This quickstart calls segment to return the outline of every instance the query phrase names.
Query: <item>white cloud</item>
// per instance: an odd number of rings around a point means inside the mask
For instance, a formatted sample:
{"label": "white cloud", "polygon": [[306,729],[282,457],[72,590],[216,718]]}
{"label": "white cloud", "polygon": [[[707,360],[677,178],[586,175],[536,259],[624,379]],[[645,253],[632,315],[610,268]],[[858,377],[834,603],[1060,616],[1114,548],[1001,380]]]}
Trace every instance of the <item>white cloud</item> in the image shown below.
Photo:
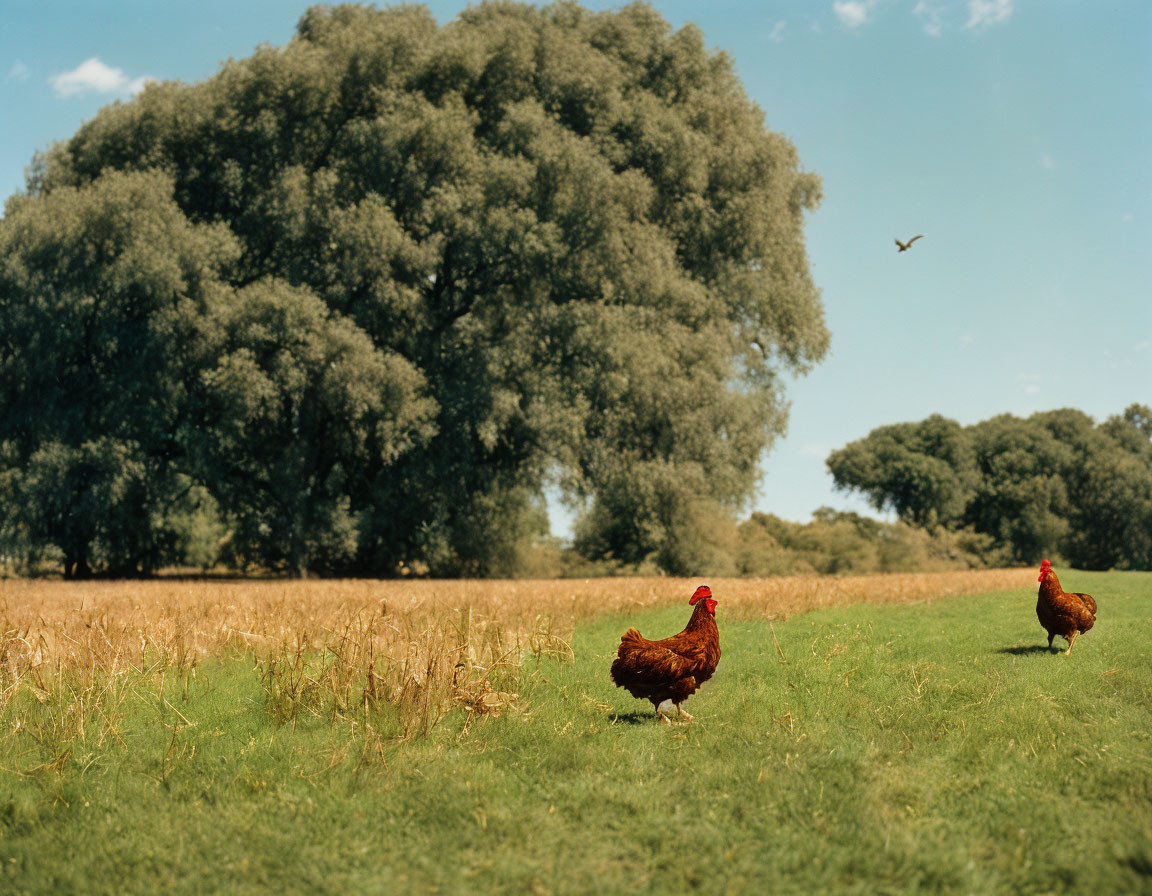
{"label": "white cloud", "polygon": [[84,62],[75,69],[53,76],[49,82],[58,96],[65,97],[91,92],[123,94],[136,94],[153,78],[145,77],[130,79],[121,69],[108,66],[95,56]]}
{"label": "white cloud", "polygon": [[1038,374],[1018,374],[1017,381],[1022,384],[1024,393],[1029,396],[1037,394],[1042,391],[1041,382],[1041,376]]}
{"label": "white cloud", "polygon": [[837,0],[833,4],[834,12],[843,24],[849,27],[858,27],[867,21],[874,0]]}
{"label": "white cloud", "polygon": [[6,80],[25,81],[30,75],[30,68],[18,59],[13,65],[8,74]]}
{"label": "white cloud", "polygon": [[940,12],[936,5],[921,0],[913,9],[913,13],[922,23],[924,31],[930,36],[935,37],[941,36],[943,29],[943,24]]}
{"label": "white cloud", "polygon": [[775,23],[769,35],[769,39],[778,43],[783,41],[788,31],[788,27],[786,21],[780,20]]}
{"label": "white cloud", "polygon": [[989,26],[1002,23],[1008,20],[1013,11],[1013,0],[969,0],[968,6],[969,18],[965,26],[970,29]]}

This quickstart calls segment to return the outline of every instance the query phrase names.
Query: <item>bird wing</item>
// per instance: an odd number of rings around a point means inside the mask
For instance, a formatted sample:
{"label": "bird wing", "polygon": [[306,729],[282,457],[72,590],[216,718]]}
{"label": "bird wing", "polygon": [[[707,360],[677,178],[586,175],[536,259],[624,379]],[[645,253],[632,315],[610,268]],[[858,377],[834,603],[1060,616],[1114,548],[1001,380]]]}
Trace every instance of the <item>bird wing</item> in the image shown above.
{"label": "bird wing", "polygon": [[686,645],[679,650],[674,650],[661,644],[643,639],[626,640],[620,645],[618,662],[625,664],[631,673],[646,681],[659,682],[684,678],[695,673],[706,660],[706,655],[702,646]]}
{"label": "bird wing", "polygon": [[909,239],[907,245],[910,246],[914,242],[919,239],[923,237],[923,234],[921,234],[913,237],[914,238]]}
{"label": "bird wing", "polygon": [[1044,603],[1045,617],[1050,625],[1061,627],[1073,626],[1082,631],[1089,630],[1094,622],[1094,611],[1090,609],[1090,605],[1081,597],[1087,597],[1093,607],[1096,603],[1089,596],[1076,593],[1061,592],[1058,594],[1049,596]]}
{"label": "bird wing", "polygon": [[895,239],[895,241],[896,245],[902,249],[907,248],[906,244],[902,243],[899,239]]}

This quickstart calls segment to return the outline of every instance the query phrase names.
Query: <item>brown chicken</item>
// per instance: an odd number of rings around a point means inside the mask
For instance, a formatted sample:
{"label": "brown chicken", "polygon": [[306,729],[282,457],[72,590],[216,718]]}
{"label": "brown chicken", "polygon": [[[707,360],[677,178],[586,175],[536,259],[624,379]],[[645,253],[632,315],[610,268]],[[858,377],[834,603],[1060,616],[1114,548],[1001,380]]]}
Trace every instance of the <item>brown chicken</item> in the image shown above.
{"label": "brown chicken", "polygon": [[1036,609],[1039,621],[1048,633],[1048,646],[1051,647],[1055,635],[1061,635],[1069,642],[1065,655],[1069,655],[1078,635],[1091,629],[1094,625],[1097,608],[1095,600],[1089,594],[1064,592],[1049,560],[1045,559],[1042,563],[1038,580],[1040,584]]}
{"label": "brown chicken", "polygon": [[715,620],[716,601],[712,599],[710,589],[702,584],[688,601],[695,609],[685,629],[675,636],[656,641],[646,639],[633,627],[623,635],[610,671],[611,677],[616,686],[625,688],[634,698],[651,700],[658,718],[671,725],[671,720],[660,708],[663,703],[670,700],[675,704],[678,713],[690,722],[694,718],[683,710],[681,704],[714,674],[721,655],[718,630]]}

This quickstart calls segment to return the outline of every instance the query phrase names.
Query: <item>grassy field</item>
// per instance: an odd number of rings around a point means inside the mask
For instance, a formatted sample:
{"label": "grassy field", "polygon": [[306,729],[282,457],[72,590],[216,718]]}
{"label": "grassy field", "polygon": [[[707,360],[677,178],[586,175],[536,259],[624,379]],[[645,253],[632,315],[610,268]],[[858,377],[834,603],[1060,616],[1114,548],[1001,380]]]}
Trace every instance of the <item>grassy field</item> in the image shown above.
{"label": "grassy field", "polygon": [[[381,586],[369,597],[359,584],[153,585],[138,591],[12,585],[0,590],[7,633],[0,661],[0,892],[620,892],[1152,892],[1152,575],[1060,572],[1065,584],[1098,597],[1100,620],[1068,657],[1049,651],[1034,614],[1034,573],[1012,570],[1003,581],[884,577],[799,584],[713,583],[725,657],[714,681],[688,703],[696,723],[668,728],[606,678],[619,633],[631,623],[656,638],[682,628],[693,583],[659,581],[538,585],[482,585],[444,597],[431,582]],[[1001,590],[922,602],[990,585]],[[175,604],[164,588],[188,592]]]}

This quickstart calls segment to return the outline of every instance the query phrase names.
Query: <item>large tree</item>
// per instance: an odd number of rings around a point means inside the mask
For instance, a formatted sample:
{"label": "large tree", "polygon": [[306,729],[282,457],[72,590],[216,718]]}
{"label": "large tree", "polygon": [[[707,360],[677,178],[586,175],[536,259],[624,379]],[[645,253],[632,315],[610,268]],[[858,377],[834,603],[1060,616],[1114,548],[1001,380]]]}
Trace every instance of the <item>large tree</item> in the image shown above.
{"label": "large tree", "polygon": [[[113,172],[166,179],[181,226],[225,240],[230,253],[216,265],[222,289],[215,356],[193,361],[212,438],[188,437],[189,469],[237,521],[248,549],[293,564],[385,572],[417,559],[441,573],[499,572],[513,542],[539,529],[543,491],[551,483],[588,508],[587,543],[618,556],[657,556],[666,568],[684,570],[702,561],[692,542],[752,494],[761,457],[786,421],[781,374],[802,372],[824,355],[828,337],[803,246],[803,217],[819,201],[819,183],[745,95],[727,55],[709,51],[694,25],[675,31],[647,4],[596,14],[569,2],[543,8],[507,2],[475,5],[441,28],[425,8],[314,7],[305,14],[291,43],[228,64],[202,85],[154,84],[131,102],[111,106],[38,162],[20,206],[30,208],[85,193]],[[316,445],[341,428],[353,383],[319,384],[323,363],[346,351],[384,397],[357,407],[338,446]],[[286,408],[252,410],[248,390],[311,402],[299,428]],[[267,340],[286,337],[286,314],[315,333],[282,358]],[[23,388],[19,360],[0,390]],[[298,534],[316,526],[332,534],[310,540]],[[8,301],[28,305],[35,296],[17,290]],[[84,275],[114,290],[95,266]]]}

